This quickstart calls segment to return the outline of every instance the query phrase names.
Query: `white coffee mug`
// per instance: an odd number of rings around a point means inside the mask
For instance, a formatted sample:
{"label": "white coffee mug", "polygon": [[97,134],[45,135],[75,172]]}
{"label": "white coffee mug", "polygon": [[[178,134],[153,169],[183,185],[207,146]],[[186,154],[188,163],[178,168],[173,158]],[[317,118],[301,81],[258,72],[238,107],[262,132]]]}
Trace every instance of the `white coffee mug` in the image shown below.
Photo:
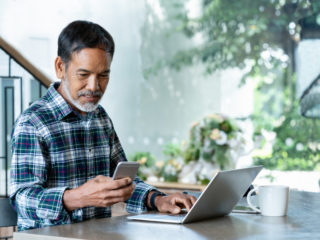
{"label": "white coffee mug", "polygon": [[[273,185],[267,185],[263,186],[260,186],[257,188],[252,189],[248,194],[247,197],[247,201],[249,206],[254,210],[261,213],[262,215],[267,216],[284,216],[287,214],[289,195],[289,187],[287,186]],[[251,201],[251,197],[254,192],[257,192],[259,209],[255,206],[253,205]]]}

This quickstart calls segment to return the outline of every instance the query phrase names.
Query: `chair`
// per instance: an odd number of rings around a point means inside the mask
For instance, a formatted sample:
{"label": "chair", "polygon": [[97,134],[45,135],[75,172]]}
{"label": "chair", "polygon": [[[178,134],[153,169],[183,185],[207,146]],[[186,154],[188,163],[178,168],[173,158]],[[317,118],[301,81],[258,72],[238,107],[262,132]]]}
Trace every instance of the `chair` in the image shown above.
{"label": "chair", "polygon": [[[0,228],[5,227],[13,227],[13,232],[15,228],[15,227],[17,224],[17,214],[12,207],[9,202],[9,198],[0,198]],[[12,238],[12,236],[0,236],[0,239],[7,239]]]}

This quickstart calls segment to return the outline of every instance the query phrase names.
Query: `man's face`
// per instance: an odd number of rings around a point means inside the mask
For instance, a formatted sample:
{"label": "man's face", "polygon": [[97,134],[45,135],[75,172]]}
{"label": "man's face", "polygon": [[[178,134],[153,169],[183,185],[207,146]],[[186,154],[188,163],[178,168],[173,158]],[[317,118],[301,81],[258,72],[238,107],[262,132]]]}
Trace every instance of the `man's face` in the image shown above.
{"label": "man's face", "polygon": [[82,113],[85,112],[90,112],[96,109],[100,100],[105,92],[109,79],[111,60],[110,54],[99,48],[85,48],[80,51],[73,53],[72,57],[68,64],[67,68],[59,57],[56,60],[56,66],[57,76],[62,79],[61,88],[58,90],[67,101],[74,107]]}

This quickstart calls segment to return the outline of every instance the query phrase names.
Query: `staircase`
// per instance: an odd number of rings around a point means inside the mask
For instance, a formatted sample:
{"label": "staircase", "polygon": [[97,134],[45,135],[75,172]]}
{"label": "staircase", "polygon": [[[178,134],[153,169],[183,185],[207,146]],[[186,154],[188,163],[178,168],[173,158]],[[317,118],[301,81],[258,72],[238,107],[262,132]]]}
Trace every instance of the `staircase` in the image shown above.
{"label": "staircase", "polygon": [[[10,145],[12,128],[15,121],[20,114],[33,102],[45,94],[52,81],[49,77],[48,77],[29,61],[24,56],[5,40],[0,37],[0,198],[7,198],[9,195],[9,180],[10,176],[9,171],[11,163],[11,149]],[[8,239],[12,238],[12,228],[0,228],[0,239]]]}

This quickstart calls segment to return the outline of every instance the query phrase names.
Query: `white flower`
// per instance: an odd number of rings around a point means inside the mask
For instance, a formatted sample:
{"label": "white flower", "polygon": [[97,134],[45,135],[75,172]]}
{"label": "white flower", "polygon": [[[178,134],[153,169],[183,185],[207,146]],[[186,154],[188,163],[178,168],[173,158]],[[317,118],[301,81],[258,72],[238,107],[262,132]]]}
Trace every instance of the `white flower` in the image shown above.
{"label": "white flower", "polygon": [[230,147],[231,148],[235,148],[239,143],[238,139],[235,137],[231,138],[229,141],[228,139],[228,144]]}
{"label": "white flower", "polygon": [[312,151],[316,151],[317,149],[317,143],[313,142],[309,142],[308,145],[308,146]]}
{"label": "white flower", "polygon": [[227,143],[227,135],[224,131],[220,131],[219,133],[219,137],[216,141],[217,144],[219,145],[223,145]]}
{"label": "white flower", "polygon": [[218,169],[217,165],[213,164],[213,163],[202,160],[200,160],[199,163],[200,165],[201,163],[202,167],[199,173],[199,177],[203,179],[205,179],[205,178],[210,180],[216,173],[218,170]]}
{"label": "white flower", "polygon": [[215,128],[216,129],[213,129],[210,135],[210,138],[215,141],[216,140],[220,137],[220,133],[219,129]]}
{"label": "white flower", "polygon": [[179,175],[179,182],[184,183],[196,184],[197,182],[196,175],[198,174],[197,172],[199,171],[197,167],[198,163],[194,161],[193,161],[191,162],[190,162],[186,165],[184,165],[180,174]]}
{"label": "white flower", "polygon": [[263,130],[262,128],[261,133],[265,138],[268,142],[273,142],[271,141],[275,140],[276,136],[276,132],[270,131],[268,131],[264,129]]}
{"label": "white flower", "polygon": [[293,143],[294,143],[292,138],[286,138],[285,143],[288,147],[289,146],[293,145]]}
{"label": "white flower", "polygon": [[147,181],[152,182],[158,182],[159,181],[158,177],[157,177],[153,175],[148,177],[147,176]]}
{"label": "white flower", "polygon": [[297,151],[302,151],[304,149],[304,145],[301,143],[297,143],[296,148]]}
{"label": "white flower", "polygon": [[275,121],[274,126],[275,127],[280,127],[285,120],[285,116],[281,116],[278,120]]}
{"label": "white flower", "polygon": [[164,165],[164,161],[157,161],[155,164],[156,167],[158,168],[162,168]]}

